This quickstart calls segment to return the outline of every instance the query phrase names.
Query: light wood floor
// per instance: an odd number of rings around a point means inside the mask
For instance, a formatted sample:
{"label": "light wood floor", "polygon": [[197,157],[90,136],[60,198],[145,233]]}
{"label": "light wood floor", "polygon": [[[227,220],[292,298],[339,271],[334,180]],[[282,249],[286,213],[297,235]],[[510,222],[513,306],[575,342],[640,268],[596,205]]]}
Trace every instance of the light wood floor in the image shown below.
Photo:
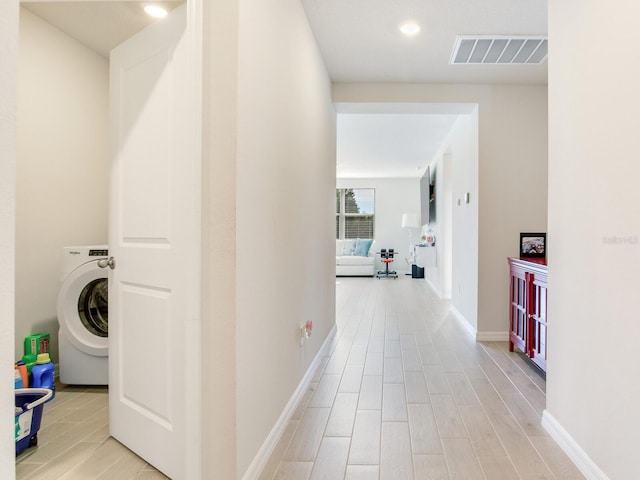
{"label": "light wood floor", "polygon": [[92,479],[107,480],[122,480],[126,479],[147,480],[158,480],[167,478],[132,452],[109,436],[108,417],[108,392],[106,387],[66,387],[58,384],[55,398],[44,406],[41,428],[38,433],[38,445],[24,450],[16,459],[16,480],[88,480]]}
{"label": "light wood floor", "polygon": [[337,278],[337,333],[330,356],[325,359],[259,480],[285,479],[370,480],[445,480],[572,480],[585,478],[540,425],[545,403],[545,381],[543,375],[520,354],[509,353],[507,342],[476,343],[465,328],[449,311],[449,302],[439,300],[422,280],[401,277],[397,280],[361,278]]}
{"label": "light wood floor", "polygon": [[[337,278],[337,333],[329,356],[325,358],[260,479],[395,480],[572,480],[585,479],[544,430],[539,422],[545,405],[545,380],[521,355],[509,353],[507,343],[475,343],[456,318],[449,313],[449,303],[439,300],[423,281],[402,276],[397,280],[362,278]],[[107,388],[59,388],[55,399],[45,406],[38,446],[27,449],[16,458],[17,480],[85,480],[164,479],[168,478],[108,436]],[[205,477],[201,480],[231,480]]]}

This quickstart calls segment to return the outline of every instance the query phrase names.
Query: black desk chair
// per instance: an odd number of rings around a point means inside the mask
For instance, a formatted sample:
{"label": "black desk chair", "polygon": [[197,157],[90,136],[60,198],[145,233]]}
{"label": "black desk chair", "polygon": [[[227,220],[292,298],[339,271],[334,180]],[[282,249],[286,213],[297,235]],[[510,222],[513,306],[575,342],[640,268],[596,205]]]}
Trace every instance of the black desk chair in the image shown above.
{"label": "black desk chair", "polygon": [[392,278],[397,279],[398,276],[396,271],[390,271],[389,266],[394,260],[394,249],[382,249],[379,253],[382,261],[385,265],[385,270],[376,272],[376,276],[379,280],[382,277],[388,278]]}

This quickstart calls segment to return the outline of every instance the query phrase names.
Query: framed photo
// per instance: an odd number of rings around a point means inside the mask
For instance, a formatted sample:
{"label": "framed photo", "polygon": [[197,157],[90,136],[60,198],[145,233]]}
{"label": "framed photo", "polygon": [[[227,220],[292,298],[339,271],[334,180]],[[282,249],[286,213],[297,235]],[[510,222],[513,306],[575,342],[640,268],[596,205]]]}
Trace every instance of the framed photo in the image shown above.
{"label": "framed photo", "polygon": [[520,258],[546,258],[546,233],[520,233]]}

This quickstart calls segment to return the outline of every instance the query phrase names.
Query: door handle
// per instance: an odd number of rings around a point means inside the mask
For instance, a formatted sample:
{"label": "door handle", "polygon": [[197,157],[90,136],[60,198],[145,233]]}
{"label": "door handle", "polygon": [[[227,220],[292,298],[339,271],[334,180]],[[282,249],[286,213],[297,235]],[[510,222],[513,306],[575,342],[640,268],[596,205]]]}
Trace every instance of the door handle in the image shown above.
{"label": "door handle", "polygon": [[107,259],[102,259],[98,260],[98,266],[101,268],[105,268],[109,267],[111,269],[115,269],[116,262],[114,257],[110,257]]}

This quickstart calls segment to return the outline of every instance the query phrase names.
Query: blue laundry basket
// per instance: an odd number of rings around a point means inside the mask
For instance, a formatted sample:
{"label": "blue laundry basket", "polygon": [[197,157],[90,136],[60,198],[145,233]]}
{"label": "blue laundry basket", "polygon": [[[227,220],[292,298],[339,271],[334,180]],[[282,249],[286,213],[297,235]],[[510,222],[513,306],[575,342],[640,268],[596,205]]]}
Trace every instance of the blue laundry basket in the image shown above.
{"label": "blue laundry basket", "polygon": [[16,456],[27,447],[37,445],[37,435],[41,422],[44,404],[48,400],[52,397],[52,390],[44,388],[15,389],[15,426]]}

